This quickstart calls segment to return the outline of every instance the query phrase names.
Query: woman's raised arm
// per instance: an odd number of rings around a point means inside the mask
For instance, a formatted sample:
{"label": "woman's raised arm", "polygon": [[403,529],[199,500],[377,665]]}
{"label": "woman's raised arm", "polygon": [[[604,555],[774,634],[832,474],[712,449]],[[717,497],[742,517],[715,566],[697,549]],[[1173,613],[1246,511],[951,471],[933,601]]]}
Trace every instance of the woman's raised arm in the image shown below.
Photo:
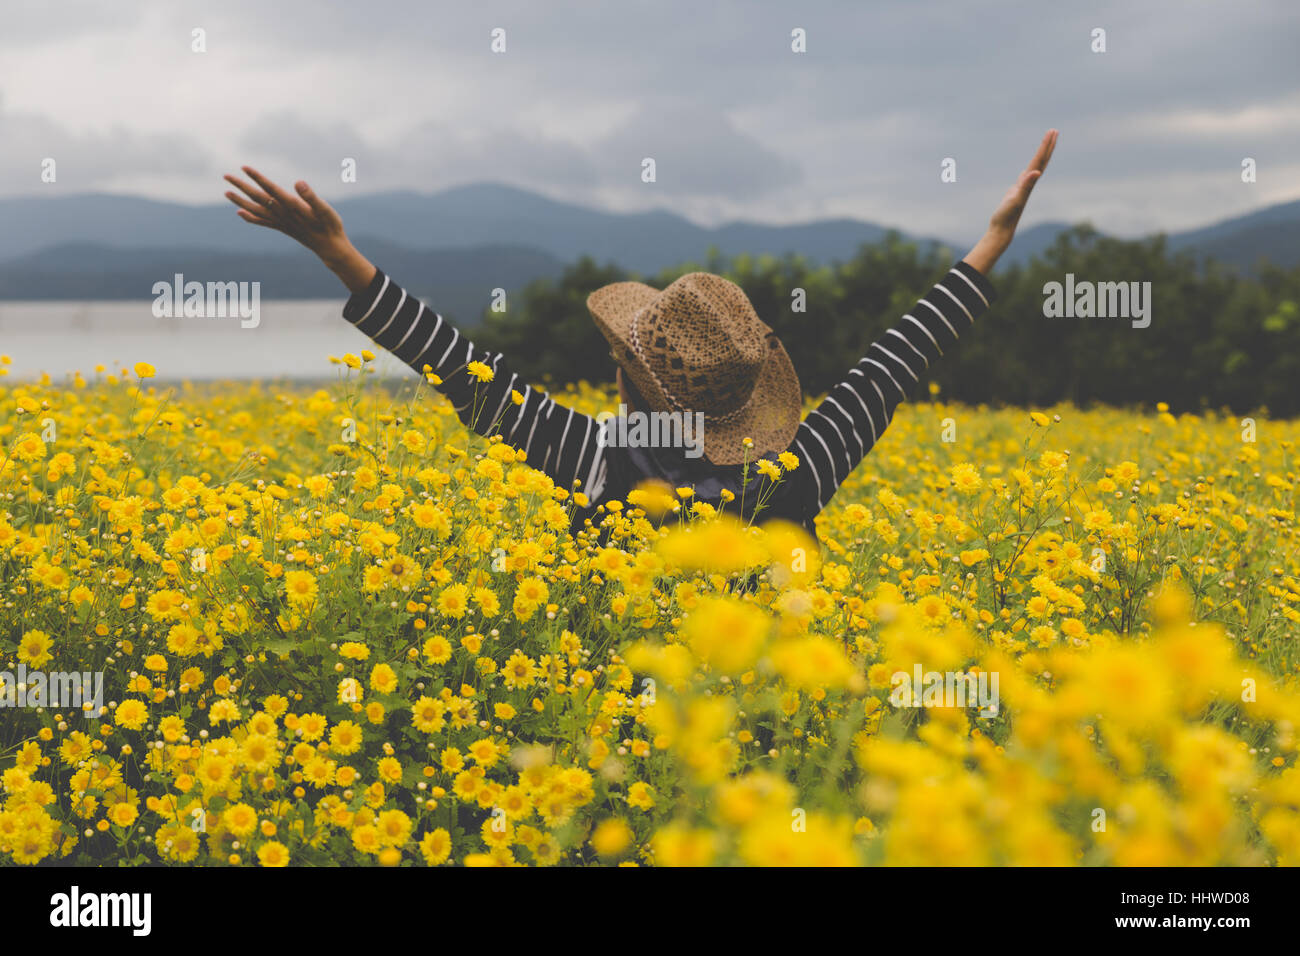
{"label": "woman's raised arm", "polygon": [[987,275],[1009,245],[1032,189],[1045,169],[1055,147],[1058,131],[1049,129],[1032,160],[997,206],[984,237],[887,332],[871,345],[865,355],[802,422],[789,449],[807,463],[820,510],[884,433],[899,404],[913,395],[925,371],[944,354],[992,303],[996,295]]}
{"label": "woman's raised arm", "polygon": [[598,436],[602,426],[591,417],[559,405],[544,392],[533,389],[512,372],[504,356],[478,348],[447,320],[414,297],[361,255],[349,241],[337,212],[300,180],[292,195],[250,167],[242,168],[257,186],[229,174],[225,179],[244,193],[226,192],[245,221],[284,233],[312,251],[342,280],[352,294],[344,309],[344,317],[376,343],[429,379],[453,404],[461,421],[481,436],[499,435],[509,444],[525,452],[528,463],[547,474],[560,487],[571,492],[575,484],[593,500],[604,485],[606,464]]}

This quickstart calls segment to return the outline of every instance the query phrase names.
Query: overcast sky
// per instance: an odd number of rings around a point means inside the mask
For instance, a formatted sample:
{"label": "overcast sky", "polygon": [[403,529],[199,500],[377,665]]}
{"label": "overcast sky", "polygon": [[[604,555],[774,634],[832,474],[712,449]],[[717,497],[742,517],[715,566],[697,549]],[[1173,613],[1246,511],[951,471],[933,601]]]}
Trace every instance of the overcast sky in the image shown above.
{"label": "overcast sky", "polygon": [[[196,202],[220,201],[220,173],[248,162],[281,179],[307,178],[328,198],[404,187],[427,191],[485,179],[510,183],[556,198],[612,209],[668,208],[707,225],[734,218],[783,223],[850,215],[928,235],[973,237],[1049,126],[1063,131],[1056,156],[1025,221],[1086,220],[1123,236],[1191,227],[1300,196],[1300,4],[1293,0],[1133,0],[1045,3],[1040,0],[754,0],[750,2],[578,0],[443,3],[426,0],[4,0],[0,12],[0,196],[106,191]],[[1245,156],[1258,161],[1258,182],[1243,185],[1239,169]],[[343,157],[359,163],[356,184],[339,182]],[[57,184],[40,183],[41,161],[57,160]],[[657,183],[641,182],[642,158],[656,159]],[[939,182],[945,157],[957,162],[957,183]],[[807,53],[791,52],[793,29],[806,30]],[[1107,53],[1092,53],[1092,30],[1105,29]],[[505,29],[506,52],[490,50],[492,29]],[[205,30],[207,53],[191,52],[194,28]]]}

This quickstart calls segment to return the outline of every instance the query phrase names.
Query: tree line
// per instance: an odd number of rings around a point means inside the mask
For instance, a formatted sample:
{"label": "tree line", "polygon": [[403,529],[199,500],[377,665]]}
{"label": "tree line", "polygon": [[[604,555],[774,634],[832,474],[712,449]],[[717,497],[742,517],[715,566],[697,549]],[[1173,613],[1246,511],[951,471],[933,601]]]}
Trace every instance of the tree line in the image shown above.
{"label": "tree line", "polygon": [[[1138,240],[1114,239],[1081,224],[1061,234],[1045,252],[1026,263],[997,269],[991,279],[998,295],[992,307],[929,374],[948,398],[972,404],[1048,405],[1062,401],[1130,406],[1167,402],[1173,412],[1223,408],[1239,414],[1262,410],[1287,418],[1300,413],[1300,267],[1286,269],[1264,264],[1250,276],[1186,252],[1170,253],[1162,236]],[[586,295],[606,283],[636,278],[660,289],[687,271],[710,271],[726,276],[744,289],[760,317],[781,336],[808,395],[821,394],[837,383],[877,337],[898,320],[953,265],[954,253],[932,245],[921,246],[892,233],[878,243],[863,245],[850,261],[814,266],[798,255],[724,258],[713,250],[703,263],[685,263],[647,278],[583,257],[558,278],[531,282],[505,312],[487,312],[474,337],[479,344],[504,353],[527,381],[544,385],[612,381],[614,367],[607,345],[587,314]],[[1068,274],[1078,282],[1150,283],[1150,325],[1137,329],[1125,318],[1045,317],[1048,283],[1065,283]]]}

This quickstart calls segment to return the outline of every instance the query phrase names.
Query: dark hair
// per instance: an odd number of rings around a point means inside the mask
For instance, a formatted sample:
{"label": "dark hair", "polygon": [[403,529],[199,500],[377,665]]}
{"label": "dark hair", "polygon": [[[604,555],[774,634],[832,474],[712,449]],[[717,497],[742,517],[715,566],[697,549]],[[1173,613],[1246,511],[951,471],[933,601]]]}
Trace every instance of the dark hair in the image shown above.
{"label": "dark hair", "polygon": [[627,371],[620,366],[622,373],[622,386],[626,394],[630,410],[638,410],[644,412],[654,411],[634,383]]}

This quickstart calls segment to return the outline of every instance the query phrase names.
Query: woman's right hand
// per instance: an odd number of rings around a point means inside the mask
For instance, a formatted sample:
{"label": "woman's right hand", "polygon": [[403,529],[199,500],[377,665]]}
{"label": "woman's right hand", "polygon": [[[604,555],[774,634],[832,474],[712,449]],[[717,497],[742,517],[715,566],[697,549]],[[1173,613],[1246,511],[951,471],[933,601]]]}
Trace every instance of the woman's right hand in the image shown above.
{"label": "woman's right hand", "polygon": [[335,210],[315,193],[305,181],[295,183],[296,194],[287,192],[251,167],[245,166],[241,169],[255,182],[256,186],[228,173],[224,178],[245,195],[227,190],[226,197],[238,207],[237,214],[245,221],[281,232],[299,242],[314,253],[354,292],[365,289],[375,274],[375,269],[351,244],[344,230],[342,220]]}
{"label": "woman's right hand", "polygon": [[251,167],[245,165],[242,169],[257,185],[252,185],[236,176],[227,174],[224,179],[239,189],[244,195],[231,191],[226,192],[226,197],[239,208],[237,214],[245,221],[279,231],[298,241],[327,262],[341,255],[350,244],[344,231],[342,220],[334,209],[316,194],[304,180],[295,184],[296,195],[284,190]]}

